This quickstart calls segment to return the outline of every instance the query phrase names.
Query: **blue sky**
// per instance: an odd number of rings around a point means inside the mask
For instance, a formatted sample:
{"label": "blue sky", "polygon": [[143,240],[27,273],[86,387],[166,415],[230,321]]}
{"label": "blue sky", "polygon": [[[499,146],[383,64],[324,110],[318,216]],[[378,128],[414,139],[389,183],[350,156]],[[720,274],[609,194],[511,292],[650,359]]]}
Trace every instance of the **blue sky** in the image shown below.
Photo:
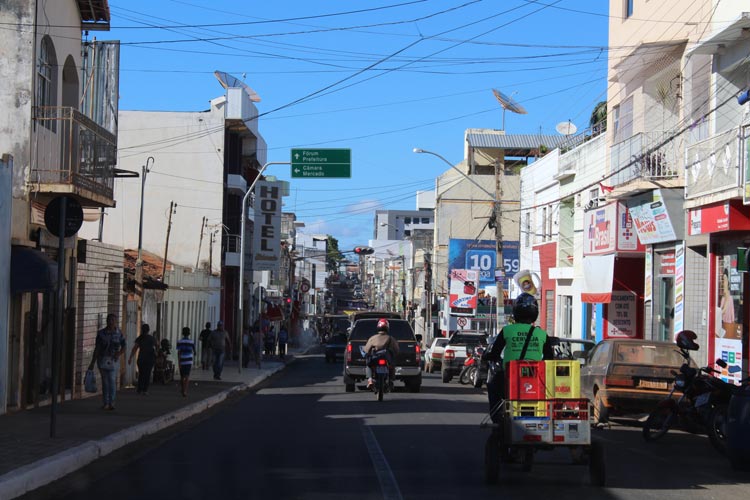
{"label": "blue sky", "polygon": [[[506,133],[556,134],[554,125],[569,120],[583,130],[596,103],[606,98],[607,24],[608,2],[579,0],[416,0],[364,1],[322,0],[259,2],[180,0],[109,0],[113,23],[110,33],[94,33],[101,39],[121,40],[120,110],[199,110],[208,108],[208,101],[224,92],[212,73],[219,69],[242,79],[259,94],[260,130],[268,145],[268,161],[288,161],[292,147],[351,148],[353,178],[294,180],[284,210],[296,212],[312,231],[332,234],[340,240],[342,249],[365,243],[371,236],[374,209],[414,209],[414,191],[434,188],[434,178],[448,167],[434,156],[413,154],[415,146],[436,152],[455,163],[463,158],[463,132],[468,128],[502,128],[502,111],[490,90],[496,87],[526,107],[528,115],[506,114]],[[290,181],[289,167],[270,167],[267,173]]]}

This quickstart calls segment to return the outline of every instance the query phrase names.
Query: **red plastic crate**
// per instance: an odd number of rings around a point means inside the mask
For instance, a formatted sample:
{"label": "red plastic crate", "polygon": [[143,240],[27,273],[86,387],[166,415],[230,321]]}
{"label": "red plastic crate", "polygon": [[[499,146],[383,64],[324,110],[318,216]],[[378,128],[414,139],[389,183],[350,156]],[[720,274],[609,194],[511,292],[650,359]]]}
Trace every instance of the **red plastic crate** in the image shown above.
{"label": "red plastic crate", "polygon": [[589,399],[554,399],[549,401],[551,406],[551,411],[553,420],[577,420],[588,421],[589,417]]}
{"label": "red plastic crate", "polygon": [[507,377],[507,399],[514,400],[545,400],[545,391],[546,371],[544,361],[510,361],[506,369]]}

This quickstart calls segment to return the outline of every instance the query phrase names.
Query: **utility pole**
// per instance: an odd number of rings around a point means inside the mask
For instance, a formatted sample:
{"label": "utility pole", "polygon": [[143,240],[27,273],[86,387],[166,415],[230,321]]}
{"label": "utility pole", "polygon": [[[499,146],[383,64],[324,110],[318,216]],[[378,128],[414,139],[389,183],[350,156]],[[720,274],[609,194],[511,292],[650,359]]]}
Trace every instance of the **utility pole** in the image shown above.
{"label": "utility pole", "polygon": [[145,166],[142,166],[141,185],[141,192],[140,211],[139,226],[138,249],[135,273],[135,282],[136,301],[137,305],[136,310],[136,334],[140,337],[143,318],[142,312],[143,306],[143,297],[144,293],[143,282],[143,271],[142,248],[144,200],[146,177],[150,170],[149,163],[153,164],[155,158],[148,156]]}
{"label": "utility pole", "polygon": [[500,332],[505,323],[504,289],[505,269],[503,257],[502,211],[501,201],[503,196],[502,185],[504,177],[504,159],[498,158],[495,164],[495,181],[494,218],[496,246],[496,265],[495,276],[497,293],[496,306],[496,335]]}
{"label": "utility pole", "polygon": [[198,255],[196,259],[196,264],[195,269],[197,270],[199,266],[200,255],[201,255],[202,242],[204,234],[205,227],[207,222],[207,217],[204,216],[202,220],[202,224],[200,234],[198,253]]}
{"label": "utility pole", "polygon": [[172,201],[170,201],[169,217],[168,222],[166,237],[164,256],[163,264],[162,269],[162,284],[166,283],[166,278],[165,274],[166,270],[168,254],[169,242],[170,235],[172,222],[172,215],[176,213],[177,204]]}

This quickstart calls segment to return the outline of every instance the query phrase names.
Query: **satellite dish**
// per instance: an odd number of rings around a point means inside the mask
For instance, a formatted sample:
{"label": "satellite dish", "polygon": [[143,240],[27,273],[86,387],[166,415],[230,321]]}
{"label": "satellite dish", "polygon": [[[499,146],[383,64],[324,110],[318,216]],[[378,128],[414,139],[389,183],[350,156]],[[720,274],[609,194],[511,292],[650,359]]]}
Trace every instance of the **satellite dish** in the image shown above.
{"label": "satellite dish", "polygon": [[505,130],[505,111],[508,110],[515,113],[520,114],[527,114],[527,111],[518,103],[509,96],[508,96],[496,89],[492,89],[493,94],[497,100],[501,105],[503,109],[502,124],[502,130]]}
{"label": "satellite dish", "polygon": [[571,135],[577,132],[577,128],[570,120],[565,122],[561,122],[557,124],[555,128],[556,128],[557,132],[563,135]]}
{"label": "satellite dish", "polygon": [[511,111],[518,114],[527,114],[527,111],[518,103],[509,96],[508,96],[496,89],[492,89],[494,95],[503,108]]}
{"label": "satellite dish", "polygon": [[214,74],[217,79],[224,89],[231,88],[242,88],[248,96],[249,99],[253,102],[260,102],[261,99],[257,93],[245,83],[233,76],[221,71],[215,71]]}

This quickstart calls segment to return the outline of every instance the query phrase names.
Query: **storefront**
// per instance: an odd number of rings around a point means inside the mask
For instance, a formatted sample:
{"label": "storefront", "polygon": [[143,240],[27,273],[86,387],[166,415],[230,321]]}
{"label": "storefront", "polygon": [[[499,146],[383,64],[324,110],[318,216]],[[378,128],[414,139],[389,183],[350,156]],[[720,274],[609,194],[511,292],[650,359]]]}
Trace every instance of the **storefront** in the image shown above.
{"label": "storefront", "polygon": [[657,189],[632,198],[626,202],[640,242],[646,246],[644,264],[644,338],[654,340],[671,342],[679,331],[684,330],[685,294],[685,239],[683,200],[682,190],[665,190]]}
{"label": "storefront", "polygon": [[597,340],[609,338],[643,338],[644,247],[638,240],[632,219],[624,203],[618,201],[584,212],[584,252],[583,267],[584,275],[581,299],[585,305],[583,323],[588,331],[586,337],[593,337]]}
{"label": "storefront", "polygon": [[689,210],[688,215],[690,237],[709,235],[709,288],[707,324],[708,336],[708,360],[714,360],[721,357],[728,365],[726,369],[717,368],[722,370],[721,378],[730,381],[737,382],[748,373],[748,341],[747,328],[750,323],[749,308],[745,298],[749,296],[750,281],[747,277],[747,254],[746,249],[750,247],[750,207],[742,205],[741,200],[731,200]]}

